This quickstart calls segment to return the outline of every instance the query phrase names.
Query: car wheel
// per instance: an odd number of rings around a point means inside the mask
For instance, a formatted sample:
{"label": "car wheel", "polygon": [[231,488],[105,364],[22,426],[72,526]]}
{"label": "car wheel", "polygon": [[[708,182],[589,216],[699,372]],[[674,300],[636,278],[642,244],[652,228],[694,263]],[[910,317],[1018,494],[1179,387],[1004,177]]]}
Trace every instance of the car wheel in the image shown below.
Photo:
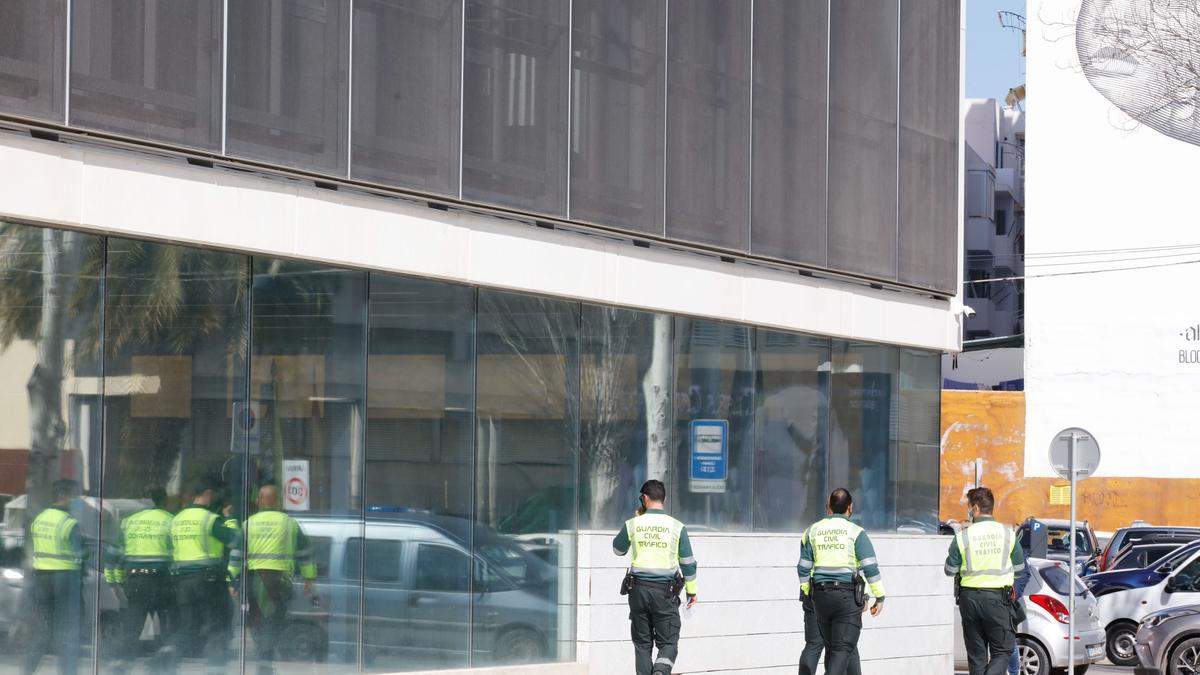
{"label": "car wheel", "polygon": [[1182,642],[1172,650],[1168,663],[1167,675],[1194,675],[1200,673],[1200,638],[1192,638]]}
{"label": "car wheel", "polygon": [[1109,661],[1118,666],[1137,666],[1139,662],[1136,652],[1136,637],[1137,625],[1130,623],[1119,623],[1109,627],[1106,632],[1107,636],[1106,643],[1106,653]]}
{"label": "car wheel", "polygon": [[495,656],[497,663],[503,665],[536,663],[544,660],[544,652],[541,639],[533,630],[522,628],[514,628],[504,632],[497,638],[495,646]]}
{"label": "car wheel", "polygon": [[1023,675],[1047,675],[1051,672],[1049,655],[1043,647],[1037,641],[1023,637],[1018,640],[1019,665],[1018,674]]}

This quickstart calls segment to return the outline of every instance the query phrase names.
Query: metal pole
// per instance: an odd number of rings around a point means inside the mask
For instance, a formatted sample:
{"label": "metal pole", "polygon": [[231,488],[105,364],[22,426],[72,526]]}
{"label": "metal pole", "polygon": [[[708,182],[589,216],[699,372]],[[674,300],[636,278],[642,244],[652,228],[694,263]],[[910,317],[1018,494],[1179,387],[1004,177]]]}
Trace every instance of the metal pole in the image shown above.
{"label": "metal pole", "polygon": [[1068,675],[1075,675],[1075,588],[1076,550],[1077,486],[1076,453],[1078,436],[1077,432],[1072,432],[1068,440],[1068,466],[1070,474],[1070,525],[1069,529],[1070,545],[1070,573],[1068,587],[1069,616],[1068,649]]}

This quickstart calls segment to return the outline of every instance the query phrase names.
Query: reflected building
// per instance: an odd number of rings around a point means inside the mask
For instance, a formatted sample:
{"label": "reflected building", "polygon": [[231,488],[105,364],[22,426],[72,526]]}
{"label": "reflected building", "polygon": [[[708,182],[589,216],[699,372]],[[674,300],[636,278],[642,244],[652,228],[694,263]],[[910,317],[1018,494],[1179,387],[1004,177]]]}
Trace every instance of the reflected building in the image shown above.
{"label": "reflected building", "polygon": [[[76,480],[82,493],[69,507],[82,535],[82,602],[69,608],[80,629],[79,672],[160,671],[389,672],[583,661],[579,604],[582,533],[619,528],[648,477],[667,482],[670,508],[696,532],[795,533],[818,517],[833,486],[854,491],[862,524],[873,531],[936,532],[940,355],[958,349],[960,3],[951,0],[378,0],[249,3],[86,0],[7,0],[0,4],[0,372],[0,567],[0,673],[18,673],[24,639],[39,621],[29,524],[52,503],[55,480]],[[174,569],[202,560],[229,596],[221,663],[172,632],[195,607],[173,606],[130,628],[129,578],[152,560],[126,531],[162,490],[161,509],[208,508],[193,550],[171,551]],[[245,528],[263,487],[274,486],[307,547],[302,554]],[[248,584],[246,560],[310,554],[316,570],[281,572],[292,584]],[[254,644],[262,618],[285,616],[273,650]]]}

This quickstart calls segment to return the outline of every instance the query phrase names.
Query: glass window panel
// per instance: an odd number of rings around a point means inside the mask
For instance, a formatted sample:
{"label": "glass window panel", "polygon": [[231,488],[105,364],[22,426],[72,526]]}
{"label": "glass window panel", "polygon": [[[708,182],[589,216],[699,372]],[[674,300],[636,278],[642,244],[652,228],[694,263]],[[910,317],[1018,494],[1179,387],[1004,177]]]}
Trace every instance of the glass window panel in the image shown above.
{"label": "glass window panel", "polygon": [[[675,412],[676,474],[667,483],[668,507],[677,518],[690,525],[723,530],[747,530],[751,528],[751,495],[753,487],[753,453],[754,383],[752,329],[748,326],[682,317],[675,317]],[[701,443],[698,436],[694,439],[693,426],[703,426],[712,435],[713,424],[725,427],[716,433],[724,435],[726,474],[725,480],[693,479],[707,475],[693,455],[714,448],[714,443]]]}
{"label": "glass window panel", "polygon": [[826,206],[828,18],[828,0],[755,0],[754,9],[754,102],[752,247],[755,253],[783,259],[824,265],[826,261]]}
{"label": "glass window panel", "polygon": [[851,491],[854,502],[854,519],[864,527],[874,531],[891,529],[895,522],[891,476],[894,470],[898,422],[896,388],[899,354],[895,346],[834,340],[830,392],[831,397],[829,426],[828,483],[830,490],[843,487]]}
{"label": "glass window panel", "polygon": [[566,214],[569,2],[565,0],[466,0],[466,61],[464,65],[463,197],[555,215]]}
{"label": "glass window panel", "polygon": [[396,582],[400,580],[401,541],[395,540],[368,539],[365,549],[366,553],[364,567],[365,578],[369,582]]}
{"label": "glass window panel", "polygon": [[940,428],[941,354],[908,348],[900,348],[898,431],[899,443],[896,465],[889,478],[896,495],[895,507],[897,526],[932,533],[937,531],[939,514],[940,448]]}
{"label": "glass window panel", "polygon": [[575,0],[573,7],[573,60],[571,153],[571,217],[657,234],[663,234],[664,77],[666,0]]}
{"label": "glass window panel", "polygon": [[[318,265],[255,257],[253,271],[250,399],[261,425],[261,436],[251,444],[252,484],[282,486],[287,497],[285,509],[307,534],[332,538],[334,559],[345,560],[345,551],[360,546],[352,539],[362,537],[366,339],[366,273]],[[286,617],[283,646],[276,644],[275,658],[294,668],[327,661],[341,668],[357,668],[361,588],[344,573],[314,585],[311,593],[297,584]],[[256,646],[247,655],[247,668],[270,665],[269,638],[260,622],[252,635]]]}
{"label": "glass window panel", "polygon": [[465,554],[457,550],[441,546],[419,545],[417,550],[415,590],[420,591],[465,593],[469,591],[469,580],[471,573],[471,561]]}
{"label": "glass window panel", "polygon": [[[52,670],[57,656],[59,668],[92,671],[96,622],[112,630],[120,605],[111,585],[103,581],[103,540],[112,527],[114,515],[101,509],[101,398],[103,391],[101,316],[103,239],[81,233],[31,227],[0,221],[0,398],[7,414],[0,430],[0,491],[6,498],[0,554],[5,629],[22,638],[9,640],[0,652],[0,672],[34,672],[40,660],[44,673]],[[45,562],[35,562],[31,528],[43,530],[71,517],[76,522],[61,553],[82,557],[82,567],[68,572],[44,571]]]}
{"label": "glass window panel", "polygon": [[277,0],[273,2],[229,2],[227,153],[299,167],[341,174],[345,173],[349,97],[348,88],[350,3],[336,0]]}
{"label": "glass window panel", "polygon": [[[184,656],[183,668],[206,667],[240,673],[240,652],[228,646],[241,644],[242,626],[228,592],[224,560],[207,565],[177,561],[180,573],[170,578],[168,561],[154,559],[166,550],[168,533],[155,528],[156,509],[180,516],[182,523],[199,509],[230,518],[215,525],[233,530],[221,547],[225,559],[240,540],[238,531],[247,514],[247,433],[237,416],[247,414],[247,366],[249,259],[243,255],[110,237],[107,241],[105,374],[110,385],[105,395],[104,500],[113,517],[108,580],[122,576],[129,603],[116,632],[103,634],[110,642],[100,658],[115,668],[126,667],[168,644]],[[153,630],[143,631],[148,619]]]}
{"label": "glass window panel", "polygon": [[637,506],[641,484],[647,479],[668,477],[671,469],[670,420],[672,345],[672,316],[592,305],[582,306],[580,395],[581,399],[580,458],[581,494],[581,529],[618,529]]}
{"label": "glass window panel", "polygon": [[670,3],[668,37],[669,56],[667,118],[667,236],[679,239],[739,249],[749,248],[750,138],[751,3],[738,0],[689,0]]}
{"label": "glass window panel", "polygon": [[754,528],[760,531],[799,532],[822,517],[829,490],[826,485],[830,351],[830,339],[758,328],[756,332],[756,377],[754,489]]}
{"label": "glass window panel", "polygon": [[195,0],[191,2],[172,2],[161,0],[72,0],[70,123],[147,139],[217,150],[220,145],[222,3],[218,0]]}
{"label": "glass window panel", "polygon": [[[522,660],[569,661],[574,659],[574,570],[579,381],[579,306],[575,303],[480,289],[477,346],[475,535],[474,548],[478,575],[487,583],[489,569],[500,576],[493,593],[490,582],[476,594],[472,640],[474,665],[517,662]],[[496,630],[507,623],[527,626],[503,633]],[[500,619],[486,620],[488,612],[499,612]]]}
{"label": "glass window panel", "polygon": [[955,0],[902,0],[900,31],[900,88],[899,279],[913,284],[950,291],[954,290],[958,259],[957,237],[958,207],[959,33],[959,2]]}
{"label": "glass window panel", "polygon": [[[379,536],[399,541],[454,543],[456,554],[465,561],[470,550],[473,477],[474,345],[475,291],[468,287],[373,273],[370,280],[368,411],[366,494],[369,550]],[[364,597],[364,639],[369,656],[368,669],[386,672],[469,666],[470,599],[440,595],[400,597],[396,588],[367,584]],[[418,548],[413,574],[417,581],[445,571],[429,568],[425,545]]]}
{"label": "glass window panel", "polygon": [[354,177],[430,191],[457,195],[459,183],[459,159],[462,16],[460,0],[360,0],[354,3],[352,169]]}
{"label": "glass window panel", "polygon": [[830,267],[891,279],[896,277],[897,175],[897,0],[840,0],[831,4],[830,27],[830,72],[828,236],[829,258]]}
{"label": "glass window panel", "polygon": [[63,98],[66,45],[65,12],[66,0],[6,0],[0,3],[0,110],[62,122],[64,109]]}

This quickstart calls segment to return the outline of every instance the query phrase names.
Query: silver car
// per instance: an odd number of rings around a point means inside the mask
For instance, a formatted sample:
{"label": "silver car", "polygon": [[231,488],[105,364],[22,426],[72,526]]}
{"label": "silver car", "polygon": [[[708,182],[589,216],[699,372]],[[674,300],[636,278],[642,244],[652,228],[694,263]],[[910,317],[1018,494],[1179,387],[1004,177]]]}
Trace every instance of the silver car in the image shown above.
{"label": "silver car", "polygon": [[[1101,661],[1104,657],[1105,634],[1099,622],[1095,599],[1077,576],[1068,574],[1067,564],[1057,560],[1029,559],[1026,564],[1031,572],[1023,600],[1027,619],[1018,627],[1018,649],[1020,656],[1020,674],[1025,675],[1046,675],[1066,668],[1068,663],[1069,584],[1074,583],[1077,639],[1075,653],[1076,673],[1082,673],[1091,664]],[[966,651],[963,643],[959,614],[955,611],[956,633],[956,665],[961,669],[966,669]]]}
{"label": "silver car", "polygon": [[1134,672],[1138,675],[1188,675],[1200,672],[1200,604],[1165,609],[1150,613],[1141,620],[1137,633],[1136,646],[1140,667]]}

